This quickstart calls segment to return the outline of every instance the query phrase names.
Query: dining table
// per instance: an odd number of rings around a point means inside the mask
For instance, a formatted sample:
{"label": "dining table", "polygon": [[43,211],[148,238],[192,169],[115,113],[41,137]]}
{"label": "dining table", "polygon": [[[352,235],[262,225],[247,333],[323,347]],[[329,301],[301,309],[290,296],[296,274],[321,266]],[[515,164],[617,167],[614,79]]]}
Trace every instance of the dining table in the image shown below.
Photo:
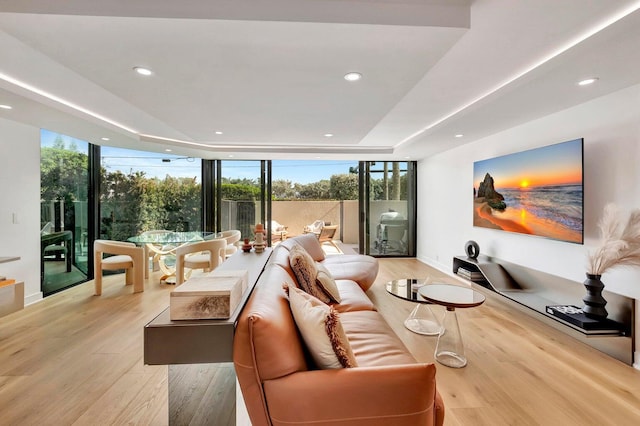
{"label": "dining table", "polygon": [[144,248],[145,252],[145,259],[153,258],[153,265],[157,264],[163,274],[159,280],[168,284],[175,284],[176,261],[175,253],[177,248],[190,243],[221,237],[221,233],[202,231],[154,231],[152,232],[144,232],[138,235],[128,238],[128,241]]}

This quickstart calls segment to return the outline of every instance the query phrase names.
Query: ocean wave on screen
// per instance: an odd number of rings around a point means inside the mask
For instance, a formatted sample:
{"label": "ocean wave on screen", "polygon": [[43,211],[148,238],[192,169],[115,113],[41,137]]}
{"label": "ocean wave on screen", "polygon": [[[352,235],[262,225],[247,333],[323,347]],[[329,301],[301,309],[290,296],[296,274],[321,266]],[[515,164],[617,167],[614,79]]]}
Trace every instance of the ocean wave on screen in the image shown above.
{"label": "ocean wave on screen", "polygon": [[540,218],[562,224],[568,228],[582,233],[583,225],[583,194],[581,185],[564,185],[562,186],[535,187],[524,189],[502,189],[498,190],[505,198],[507,209],[511,208],[519,211],[523,209]]}

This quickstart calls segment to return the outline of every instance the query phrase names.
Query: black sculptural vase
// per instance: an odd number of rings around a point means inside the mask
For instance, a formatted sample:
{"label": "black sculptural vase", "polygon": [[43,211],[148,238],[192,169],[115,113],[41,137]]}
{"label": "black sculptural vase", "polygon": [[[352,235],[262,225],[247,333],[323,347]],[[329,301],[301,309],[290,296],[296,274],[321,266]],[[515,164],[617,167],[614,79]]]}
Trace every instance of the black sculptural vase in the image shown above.
{"label": "black sculptural vase", "polygon": [[587,291],[587,295],[582,299],[585,304],[582,309],[586,316],[595,319],[605,319],[608,314],[605,308],[607,302],[602,295],[602,292],[604,288],[604,284],[601,280],[601,275],[597,275],[586,273],[587,278],[583,283]]}

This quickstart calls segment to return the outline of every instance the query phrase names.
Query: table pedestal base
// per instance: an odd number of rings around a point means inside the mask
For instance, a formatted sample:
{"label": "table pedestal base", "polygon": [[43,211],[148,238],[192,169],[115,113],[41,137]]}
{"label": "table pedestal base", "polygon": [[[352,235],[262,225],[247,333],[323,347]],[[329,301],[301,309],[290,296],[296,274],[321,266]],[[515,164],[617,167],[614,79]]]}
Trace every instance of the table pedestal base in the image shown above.
{"label": "table pedestal base", "polygon": [[440,335],[441,326],[440,322],[428,305],[418,304],[413,310],[409,316],[405,321],[404,324],[406,328],[415,333],[423,335]]}
{"label": "table pedestal base", "polygon": [[442,330],[439,336],[435,351],[435,359],[443,365],[455,368],[461,368],[466,366],[467,362],[464,347],[456,313],[455,308],[451,307],[447,307],[442,323]]}

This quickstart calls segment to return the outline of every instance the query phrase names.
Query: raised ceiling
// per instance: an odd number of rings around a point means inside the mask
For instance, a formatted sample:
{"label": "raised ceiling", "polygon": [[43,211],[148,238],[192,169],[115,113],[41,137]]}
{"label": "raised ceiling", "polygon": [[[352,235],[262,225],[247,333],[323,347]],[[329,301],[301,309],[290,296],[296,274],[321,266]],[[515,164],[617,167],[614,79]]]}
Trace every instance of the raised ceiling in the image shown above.
{"label": "raised ceiling", "polygon": [[[515,2],[506,0],[273,0],[184,1],[134,0],[115,2],[71,0],[63,2],[6,0],[0,3],[0,104],[11,104],[13,109],[0,111],[0,117],[28,123],[97,143],[106,135],[112,145],[160,151],[170,146],[176,153],[207,158],[311,158],[388,159],[421,158],[640,82],[640,1],[531,0]],[[577,87],[576,80],[593,75],[600,79],[592,87]],[[349,71],[361,72],[364,79],[350,84],[342,78]],[[135,65],[150,68],[155,74],[145,78],[133,72]]]}

